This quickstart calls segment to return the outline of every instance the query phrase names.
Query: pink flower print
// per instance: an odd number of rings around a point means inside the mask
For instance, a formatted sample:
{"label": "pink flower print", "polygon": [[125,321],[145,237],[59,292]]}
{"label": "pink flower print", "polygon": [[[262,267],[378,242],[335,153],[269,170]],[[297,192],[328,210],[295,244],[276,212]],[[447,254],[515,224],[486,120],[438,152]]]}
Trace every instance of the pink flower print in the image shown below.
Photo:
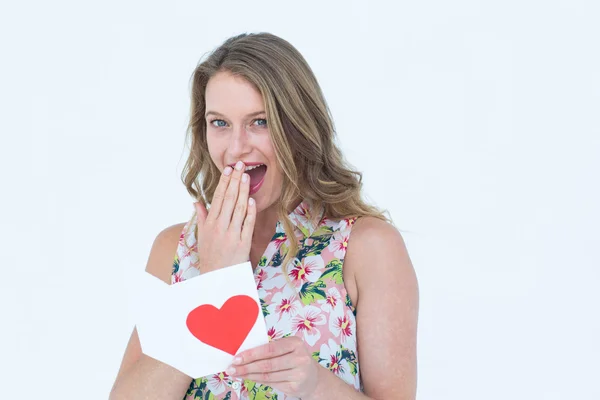
{"label": "pink flower print", "polygon": [[350,322],[346,314],[346,316],[337,318],[337,324],[339,327],[342,334],[348,337],[351,335],[352,331],[351,326],[352,326]]}
{"label": "pink flower print", "polygon": [[275,327],[272,327],[268,329],[267,334],[268,332],[269,341],[270,341],[281,338],[283,337],[283,333],[281,331],[277,331]]}
{"label": "pink flower print", "polygon": [[226,389],[229,378],[228,374],[224,372],[219,373],[214,375],[208,379],[207,386],[213,394],[219,394],[223,393]]}
{"label": "pink flower print", "polygon": [[329,327],[331,332],[337,336],[341,336],[342,343],[349,346],[348,342],[352,337],[354,326],[354,321],[349,316],[346,311],[342,316],[331,315]]}
{"label": "pink flower print", "polygon": [[287,236],[284,234],[283,236],[277,237],[273,240],[274,243],[276,248],[279,249],[281,245],[287,241]]}
{"label": "pink flower print", "polygon": [[294,313],[294,315],[297,310],[296,311],[296,307],[294,304],[294,299],[292,298],[285,298],[281,300],[281,301],[276,307],[276,312],[282,314],[289,314]]}
{"label": "pink flower print", "polygon": [[311,273],[312,271],[311,267],[308,265],[303,265],[301,264],[296,266],[290,271],[290,275],[295,279],[293,280],[300,280],[304,282],[306,280],[305,276]]}
{"label": "pink flower print", "polygon": [[298,209],[296,214],[299,216],[306,217],[307,213],[308,209],[307,211],[306,205],[303,201],[300,205],[299,209]]}
{"label": "pink flower print", "polygon": [[[190,256],[192,253],[197,252],[197,243],[187,239],[189,238],[182,232],[179,239],[178,248],[181,248],[183,252],[181,259],[183,259]],[[195,225],[191,228],[195,229]],[[190,247],[190,243],[192,244]]]}
{"label": "pink flower print", "polygon": [[339,374],[342,367],[341,364],[342,359],[340,353],[330,354],[329,365],[329,370],[335,373],[335,374]]}
{"label": "pink flower print", "polygon": [[263,268],[258,267],[259,269],[258,273],[255,275],[255,279],[257,290],[259,290],[263,288],[263,284],[262,286],[263,281],[267,279],[267,274]]}
{"label": "pink flower print", "polygon": [[338,301],[336,297],[332,295],[328,295],[326,299],[326,303],[332,307],[335,307]]}
{"label": "pink flower print", "polygon": [[327,343],[323,343],[320,347],[319,358],[320,364],[334,373],[348,383],[353,384],[354,378],[351,373],[351,369],[347,360],[342,356],[341,346],[331,339],[329,339]]}
{"label": "pink flower print", "polygon": [[309,305],[304,308],[292,321],[292,328],[295,333],[302,332],[305,341],[308,345],[313,346],[321,336],[320,331],[317,326],[326,324],[326,318],[317,307]]}
{"label": "pink flower print", "polygon": [[342,297],[339,291],[336,287],[330,287],[327,291],[325,300],[317,300],[321,305],[321,309],[326,312],[331,313],[337,306],[342,304]]}
{"label": "pink flower print", "polygon": [[[307,228],[312,226],[312,223],[310,219],[311,216],[307,204],[303,203],[298,208],[292,216],[292,220],[296,220],[297,224]],[[304,236],[300,236],[301,239]]]}
{"label": "pink flower print", "polygon": [[296,258],[294,267],[289,271],[289,276],[291,279],[294,286],[298,287],[302,286],[305,282],[314,282],[320,277],[319,270],[323,268],[323,259],[319,256],[315,256],[313,257],[305,257],[302,261],[298,262]]}
{"label": "pink flower print", "polygon": [[262,281],[261,285],[266,291],[270,291],[274,289],[281,289],[288,284],[287,283],[280,268],[272,267],[266,267],[262,270],[266,272],[266,278]]}
{"label": "pink flower print", "polygon": [[349,234],[344,236],[337,231],[332,238],[328,246],[328,250],[330,250],[334,255],[337,258],[343,259],[346,253],[347,248],[349,239]]}
{"label": "pink flower print", "polygon": [[184,280],[182,276],[183,272],[181,268],[180,268],[178,272],[174,274],[173,273],[173,277],[172,284],[174,284],[180,282],[181,282]]}
{"label": "pink flower print", "polygon": [[278,330],[282,330],[284,332],[291,332],[291,320],[302,306],[296,293],[291,286],[288,285],[280,291],[275,292],[269,301],[269,309],[270,313],[266,318],[267,326],[276,326]]}

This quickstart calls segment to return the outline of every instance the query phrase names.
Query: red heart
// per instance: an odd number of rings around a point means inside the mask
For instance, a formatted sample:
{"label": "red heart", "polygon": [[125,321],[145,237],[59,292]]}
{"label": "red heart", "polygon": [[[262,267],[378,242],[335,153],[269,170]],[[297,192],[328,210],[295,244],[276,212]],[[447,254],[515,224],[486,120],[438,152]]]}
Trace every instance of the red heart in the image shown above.
{"label": "red heart", "polygon": [[211,304],[205,304],[197,307],[188,314],[186,321],[187,328],[192,334],[195,337],[204,343],[224,351],[232,355],[235,355],[254,325],[258,317],[259,307],[254,299],[245,295],[237,295],[228,299],[219,310]]}

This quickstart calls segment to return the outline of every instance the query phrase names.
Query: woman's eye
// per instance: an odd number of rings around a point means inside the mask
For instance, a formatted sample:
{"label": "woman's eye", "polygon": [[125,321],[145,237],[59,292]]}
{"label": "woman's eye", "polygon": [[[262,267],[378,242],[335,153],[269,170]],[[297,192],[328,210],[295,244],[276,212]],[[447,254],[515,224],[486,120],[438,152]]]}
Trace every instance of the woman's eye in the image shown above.
{"label": "woman's eye", "polygon": [[[218,128],[223,127],[227,126],[226,125],[225,121],[221,119],[214,119],[210,121],[210,124]],[[255,119],[254,122],[259,121],[264,121],[264,123],[262,124],[258,124],[258,126],[266,126],[267,122],[267,120],[265,119]],[[224,123],[223,125],[217,124],[222,122]],[[216,121],[218,123],[216,124],[215,123]]]}
{"label": "woman's eye", "polygon": [[[213,126],[214,124],[212,123],[220,121],[221,122],[226,122],[220,119],[213,119],[215,120],[211,120],[210,122]],[[218,125],[215,127],[223,127],[223,125]]]}

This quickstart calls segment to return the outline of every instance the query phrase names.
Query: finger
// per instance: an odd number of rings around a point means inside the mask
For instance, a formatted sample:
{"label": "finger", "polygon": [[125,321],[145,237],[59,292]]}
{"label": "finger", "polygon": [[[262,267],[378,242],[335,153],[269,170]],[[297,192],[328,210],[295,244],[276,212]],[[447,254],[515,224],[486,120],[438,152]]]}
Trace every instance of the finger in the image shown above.
{"label": "finger", "polygon": [[291,369],[287,370],[277,371],[272,372],[258,373],[254,373],[238,376],[237,374],[236,377],[241,378],[245,380],[250,380],[254,382],[261,383],[268,383],[273,384],[278,383],[291,382],[295,381],[295,370]]}
{"label": "finger", "polygon": [[241,233],[241,241],[247,246],[248,250],[250,250],[256,217],[256,206],[254,198],[249,198],[246,216],[243,225]]}
{"label": "finger", "polygon": [[207,216],[207,220],[213,221],[217,219],[220,213],[221,208],[224,200],[225,194],[229,184],[231,178],[231,174],[233,170],[231,167],[227,166],[222,173],[218,184],[213,195],[211,204],[210,211]]}
{"label": "finger", "polygon": [[231,367],[226,371],[229,375],[241,376],[245,376],[249,374],[254,374],[273,373],[277,371],[289,370],[298,367],[298,358],[293,354],[289,353],[284,355],[267,359],[259,360],[243,365]]}
{"label": "finger", "polygon": [[222,229],[227,230],[230,224],[233,211],[237,200],[241,178],[245,168],[244,164],[240,161],[238,161],[232,174],[231,175],[229,183],[225,193],[218,219],[218,224],[220,224]]}
{"label": "finger", "polygon": [[239,191],[236,204],[233,215],[231,221],[230,228],[236,232],[240,232],[240,239],[241,237],[241,231],[242,225],[246,216],[246,212],[248,205],[249,182],[250,180],[249,175],[243,172],[240,184]]}
{"label": "finger", "polygon": [[242,352],[235,357],[233,364],[235,366],[247,364],[256,361],[281,356],[293,352],[297,347],[296,337],[289,337],[272,341],[267,344],[256,347]]}

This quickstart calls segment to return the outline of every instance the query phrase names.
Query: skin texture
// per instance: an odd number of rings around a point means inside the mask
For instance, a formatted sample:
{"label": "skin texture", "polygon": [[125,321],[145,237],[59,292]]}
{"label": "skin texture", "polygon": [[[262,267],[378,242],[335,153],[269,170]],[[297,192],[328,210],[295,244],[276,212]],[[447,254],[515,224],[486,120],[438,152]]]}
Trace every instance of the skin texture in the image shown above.
{"label": "skin texture", "polygon": [[[290,336],[238,354],[240,360],[231,366],[230,374],[270,385],[288,394],[306,400],[335,399],[414,399],[416,395],[417,373],[416,340],[419,299],[417,278],[401,234],[390,224],[372,217],[361,217],[354,224],[344,260],[343,277],[349,295],[357,310],[357,335],[361,375],[365,393],[358,392],[315,361],[300,338]],[[219,116],[211,114],[206,116],[208,146],[212,161],[223,172],[225,167],[240,161],[265,163],[268,168],[264,183],[259,192],[251,196],[255,201],[256,214],[249,255],[253,267],[257,264],[272,236],[277,219],[275,204],[281,190],[283,174],[277,163],[264,113],[249,117],[250,112],[265,111],[261,95],[252,85],[240,78],[220,72],[210,80],[206,89],[207,111],[217,111]],[[134,328],[111,394],[111,399],[182,399],[191,378],[170,367],[142,354],[137,333]],[[158,235],[153,245],[146,270],[169,284],[173,258],[184,223],[168,227]],[[248,196],[247,192],[240,191],[240,196]]]}

